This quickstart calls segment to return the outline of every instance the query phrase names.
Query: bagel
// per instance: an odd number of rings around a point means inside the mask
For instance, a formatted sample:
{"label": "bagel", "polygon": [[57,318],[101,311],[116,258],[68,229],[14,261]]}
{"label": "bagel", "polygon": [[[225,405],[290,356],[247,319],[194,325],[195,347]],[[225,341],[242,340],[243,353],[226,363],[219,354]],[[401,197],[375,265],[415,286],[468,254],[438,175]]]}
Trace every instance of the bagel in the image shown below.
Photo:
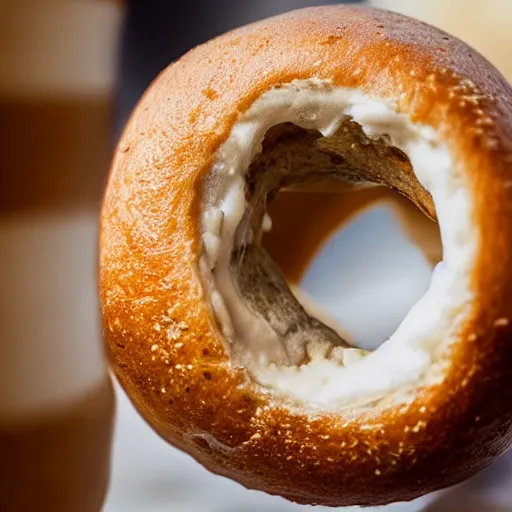
{"label": "bagel", "polygon": [[[126,126],[115,155],[103,205],[100,244],[100,290],[104,333],[113,371],[140,413],[163,439],[192,456],[211,471],[256,489],[304,504],[371,506],[409,500],[464,480],[490,464],[509,447],[512,434],[512,250],[512,90],[504,78],[485,59],[462,42],[426,24],[390,12],[342,5],[300,10],[240,28],[195,48],[165,70],[148,89]],[[358,350],[331,328],[309,315],[290,291],[287,282],[261,245],[262,232],[272,227],[265,208],[280,189],[328,180],[347,182],[355,188],[381,184],[399,192],[440,226],[444,259],[435,269],[428,292],[411,310],[394,334],[372,353]]]}

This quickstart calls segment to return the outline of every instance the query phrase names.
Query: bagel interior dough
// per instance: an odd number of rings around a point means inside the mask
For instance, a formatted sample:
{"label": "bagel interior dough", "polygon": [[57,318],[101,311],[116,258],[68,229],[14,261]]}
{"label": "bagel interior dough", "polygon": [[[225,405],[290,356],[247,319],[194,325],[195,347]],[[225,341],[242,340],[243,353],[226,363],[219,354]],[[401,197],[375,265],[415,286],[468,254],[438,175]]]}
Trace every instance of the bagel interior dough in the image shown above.
{"label": "bagel interior dough", "polygon": [[[307,407],[326,409],[368,404],[397,392],[405,392],[422,383],[441,381],[448,359],[445,351],[456,337],[462,321],[469,312],[472,297],[469,278],[477,247],[477,235],[471,222],[472,204],[459,164],[431,127],[413,123],[407,114],[397,113],[392,102],[376,101],[358,90],[335,87],[327,80],[310,79],[295,81],[268,91],[258,98],[233,127],[228,138],[216,155],[216,161],[205,180],[201,208],[201,226],[203,250],[199,260],[201,277],[233,363],[243,365],[257,383],[274,393]],[[339,179],[361,185],[387,185],[408,197],[426,214],[438,220],[443,244],[443,261],[436,267],[428,290],[410,311],[393,335],[372,353],[350,346],[337,332],[309,314],[291,292],[283,276],[261,246],[262,232],[272,226],[265,211],[266,204],[282,187],[323,179]]]}

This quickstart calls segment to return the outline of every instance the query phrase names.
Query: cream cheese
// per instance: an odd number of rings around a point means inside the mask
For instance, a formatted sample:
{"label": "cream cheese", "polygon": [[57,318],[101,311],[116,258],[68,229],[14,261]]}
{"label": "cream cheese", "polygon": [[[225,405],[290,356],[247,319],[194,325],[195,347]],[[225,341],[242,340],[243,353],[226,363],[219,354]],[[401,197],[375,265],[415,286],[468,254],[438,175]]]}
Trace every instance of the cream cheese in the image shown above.
{"label": "cream cheese", "polygon": [[[472,296],[469,284],[469,275],[477,249],[478,237],[472,222],[472,201],[459,165],[433,128],[412,122],[409,116],[395,111],[393,104],[375,100],[354,89],[334,87],[327,81],[311,79],[292,82],[264,93],[238,121],[218,153],[208,181],[202,212],[204,252],[201,258],[201,270],[205,287],[214,300],[212,306],[227,339],[233,345],[241,341],[258,357],[248,367],[258,382],[305,405],[326,408],[337,408],[355,401],[373,400],[421,383],[426,379],[443,379],[441,351],[455,340],[461,323],[469,312]],[[347,115],[360,124],[367,136],[376,138],[386,134],[392,143],[407,154],[419,181],[432,195],[436,209],[443,245],[443,262],[433,274],[429,289],[411,310],[392,336],[375,351],[363,357],[356,349],[344,349],[343,367],[336,360],[318,359],[299,367],[273,364],[265,355],[274,351],[279,344],[277,336],[268,325],[249,310],[238,293],[230,272],[230,262],[235,233],[247,206],[244,194],[244,175],[253,159],[261,150],[261,144],[266,132],[275,125],[290,122],[306,129],[315,129],[327,137],[334,134]]]}

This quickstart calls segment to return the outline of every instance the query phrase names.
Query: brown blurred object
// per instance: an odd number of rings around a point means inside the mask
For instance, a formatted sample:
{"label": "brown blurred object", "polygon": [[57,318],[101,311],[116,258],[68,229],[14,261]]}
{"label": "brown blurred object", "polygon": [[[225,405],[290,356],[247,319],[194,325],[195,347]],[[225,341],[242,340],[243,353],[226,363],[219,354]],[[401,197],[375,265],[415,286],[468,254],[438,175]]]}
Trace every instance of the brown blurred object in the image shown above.
{"label": "brown blurred object", "polygon": [[112,414],[114,403],[111,381],[106,379],[105,385],[85,398],[76,401],[61,412],[39,416],[28,421],[9,423],[3,421],[0,427],[0,446],[2,457],[1,465],[4,469],[0,486],[0,502],[2,510],[14,512],[23,511],[43,512],[50,511],[96,512],[101,510],[110,478],[110,465],[112,434]]}
{"label": "brown blurred object", "polygon": [[104,95],[96,97],[85,97],[79,101],[75,98],[0,98],[0,133],[2,137],[2,150],[0,154],[0,167],[11,172],[2,172],[0,184],[0,215],[11,215],[15,213],[59,210],[98,209],[104,185],[111,149],[110,135],[106,128],[112,126],[111,98]]}
{"label": "brown blurred object", "polygon": [[98,512],[102,507],[108,487],[114,413],[114,395],[101,344],[96,291],[96,246],[97,220],[112,147],[114,81],[116,66],[118,34],[123,14],[119,2],[92,0],[4,0],[0,5],[0,203],[0,451],[0,510],[12,512]]}
{"label": "brown blurred object", "polygon": [[113,105],[113,82],[117,40],[119,2],[100,0],[23,0],[7,0],[0,5],[0,129],[1,138],[0,166],[3,170],[0,185],[0,214],[8,214],[20,210],[34,212],[51,209],[98,209],[110,159],[114,118]]}

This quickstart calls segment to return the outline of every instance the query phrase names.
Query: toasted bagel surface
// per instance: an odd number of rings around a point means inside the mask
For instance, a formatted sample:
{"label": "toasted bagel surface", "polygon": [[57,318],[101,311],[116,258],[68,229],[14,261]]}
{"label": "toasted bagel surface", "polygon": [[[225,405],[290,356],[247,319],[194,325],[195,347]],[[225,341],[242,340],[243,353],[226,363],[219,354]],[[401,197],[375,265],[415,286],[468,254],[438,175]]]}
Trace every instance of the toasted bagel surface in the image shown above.
{"label": "toasted bagel surface", "polygon": [[[489,464],[509,446],[512,435],[512,346],[510,342],[512,311],[512,186],[512,92],[508,84],[486,60],[463,43],[434,28],[398,15],[366,8],[335,6],[296,11],[230,32],[195,49],[165,70],[147,91],[127,125],[115,157],[103,207],[100,280],[104,331],[114,371],[141,414],[164,439],[191,454],[207,468],[245,485],[301,503],[331,505],[376,505],[411,499],[465,479]],[[461,168],[472,203],[472,220],[479,244],[470,275],[471,297],[452,343],[441,357],[449,362],[440,381],[419,383],[402,401],[396,397],[377,406],[344,407],[339,410],[302,409],[256,384],[247,369],[233,360],[199,268],[202,246],[201,218],[204,183],[234,126],[262,95],[295,80],[323,79],[338,88],[355,89],[373,99],[391,104],[396,112],[434,130]],[[431,216],[437,215],[428,196],[416,181],[407,193]]]}

